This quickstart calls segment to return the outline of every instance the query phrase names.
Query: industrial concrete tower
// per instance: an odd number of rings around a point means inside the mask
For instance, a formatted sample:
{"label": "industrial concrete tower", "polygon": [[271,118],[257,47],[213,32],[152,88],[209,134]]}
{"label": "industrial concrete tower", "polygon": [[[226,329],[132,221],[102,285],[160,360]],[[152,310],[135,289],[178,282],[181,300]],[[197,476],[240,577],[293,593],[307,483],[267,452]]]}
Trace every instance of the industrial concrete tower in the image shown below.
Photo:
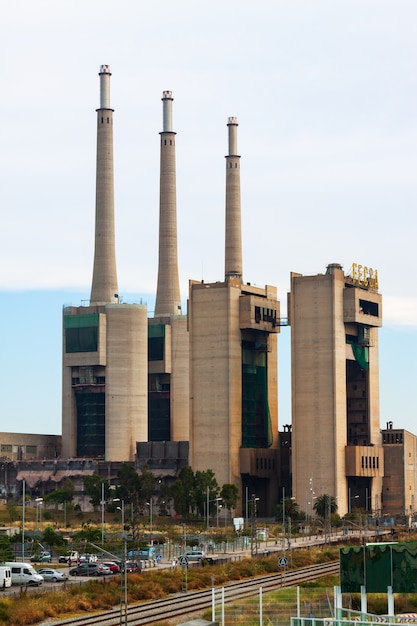
{"label": "industrial concrete tower", "polygon": [[176,191],[175,133],[172,129],[172,105],[173,99],[171,91],[164,91],[162,99],[163,103],[163,130],[161,134],[160,169],[160,203],[159,226],[159,261],[157,291],[154,316],[181,315],[181,306],[179,282],[177,248],[177,224]]}
{"label": "industrial concrete tower", "polygon": [[97,112],[96,226],[93,279],[89,306],[66,306],[63,312],[63,398],[62,421],[62,453],[64,457],[85,457],[102,458],[108,461],[130,461],[134,459],[136,441],[147,439],[147,306],[135,304],[129,305],[119,303],[115,256],[113,156],[113,111],[110,107],[110,67],[104,64],[100,69],[100,107]]}
{"label": "industrial concrete tower", "polygon": [[110,107],[110,79],[111,73],[108,64],[100,67],[100,107],[97,111],[97,155],[96,178],[96,205],[95,228],[95,247],[92,286],[90,300],[90,304],[104,304],[118,301],[118,293],[115,252],[114,201],[113,130],[113,111]]}
{"label": "industrial concrete tower", "polygon": [[242,282],[241,214],[240,191],[240,158],[237,154],[237,118],[231,117],[228,121],[229,152],[226,158],[226,224],[225,247],[225,282],[208,283],[190,280],[189,291],[190,380],[190,464],[194,470],[213,470],[219,484],[234,483],[239,487],[240,495],[237,511],[247,513],[248,497],[256,496],[259,514],[271,515],[277,501],[278,470],[277,465],[278,421],[277,376],[277,337],[280,311],[276,287],[267,286],[263,289]]}
{"label": "industrial concrete tower", "polygon": [[172,107],[173,99],[171,91],[164,91],[162,96],[163,108],[163,130],[160,134],[160,198],[159,221],[159,262],[157,291],[154,318],[149,320],[148,357],[149,361],[148,420],[148,431],[149,441],[189,441],[189,358],[187,318],[182,315],[179,282],[177,247],[176,167],[175,158],[175,133],[172,129]]}
{"label": "industrial concrete tower", "polygon": [[372,509],[371,503],[381,502],[382,480],[384,473],[384,459],[379,420],[379,388],[378,329],[382,324],[382,299],[378,291],[377,275],[372,269],[353,265],[352,273],[345,275],[341,265],[333,263],[328,265],[325,273],[309,276],[292,273],[289,300],[289,321],[291,328],[292,408],[292,453],[293,495],[309,516],[313,512],[313,492],[316,496],[326,494],[335,498],[339,514],[343,515],[353,508]]}
{"label": "industrial concrete tower", "polygon": [[242,279],[242,248],[241,225],[241,208],[240,185],[240,156],[237,155],[237,131],[238,123],[236,117],[230,117],[228,120],[229,153],[226,157],[226,209],[225,214],[226,218],[225,233],[225,280],[227,281],[231,278]]}

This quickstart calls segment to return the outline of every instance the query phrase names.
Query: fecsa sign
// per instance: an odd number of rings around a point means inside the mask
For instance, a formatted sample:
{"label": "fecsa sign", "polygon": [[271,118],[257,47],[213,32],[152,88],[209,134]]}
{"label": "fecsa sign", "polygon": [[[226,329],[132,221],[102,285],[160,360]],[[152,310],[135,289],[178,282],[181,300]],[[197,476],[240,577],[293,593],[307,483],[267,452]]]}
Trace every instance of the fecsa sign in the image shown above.
{"label": "fecsa sign", "polygon": [[359,264],[353,263],[352,266],[352,281],[357,284],[361,286],[368,287],[374,289],[378,289],[378,271]]}

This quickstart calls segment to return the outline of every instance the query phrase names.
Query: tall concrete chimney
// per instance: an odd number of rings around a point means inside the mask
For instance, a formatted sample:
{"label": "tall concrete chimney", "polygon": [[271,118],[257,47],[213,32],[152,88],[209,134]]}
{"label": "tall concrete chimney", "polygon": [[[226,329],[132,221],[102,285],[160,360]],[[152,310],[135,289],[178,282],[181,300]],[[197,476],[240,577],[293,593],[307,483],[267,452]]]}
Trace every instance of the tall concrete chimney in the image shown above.
{"label": "tall concrete chimney", "polygon": [[163,108],[163,130],[160,134],[161,138],[160,169],[160,203],[159,226],[159,258],[157,290],[154,317],[181,315],[181,305],[178,268],[177,242],[176,191],[175,133],[172,129],[172,107],[173,97],[171,91],[164,91],[162,96]]}
{"label": "tall concrete chimney", "polygon": [[115,254],[114,201],[113,146],[113,111],[110,107],[110,78],[111,74],[109,65],[102,65],[99,72],[100,80],[100,107],[97,111],[97,154],[96,177],[96,206],[95,229],[95,245],[93,275],[90,304],[104,304],[118,302],[118,289]]}
{"label": "tall concrete chimney", "polygon": [[226,283],[230,278],[242,278],[242,248],[241,225],[240,171],[240,156],[237,155],[237,130],[238,122],[236,117],[228,117],[228,131],[229,149],[226,158],[226,219],[225,242],[225,279]]}

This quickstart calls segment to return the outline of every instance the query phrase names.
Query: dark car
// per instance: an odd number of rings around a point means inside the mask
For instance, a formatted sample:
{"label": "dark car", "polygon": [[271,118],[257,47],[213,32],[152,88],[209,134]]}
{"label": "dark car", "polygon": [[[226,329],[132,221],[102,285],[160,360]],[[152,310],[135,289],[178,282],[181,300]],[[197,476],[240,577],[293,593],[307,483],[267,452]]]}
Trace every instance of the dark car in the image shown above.
{"label": "dark car", "polygon": [[109,574],[110,572],[109,568],[104,565],[95,563],[82,563],[68,572],[72,576],[101,576]]}

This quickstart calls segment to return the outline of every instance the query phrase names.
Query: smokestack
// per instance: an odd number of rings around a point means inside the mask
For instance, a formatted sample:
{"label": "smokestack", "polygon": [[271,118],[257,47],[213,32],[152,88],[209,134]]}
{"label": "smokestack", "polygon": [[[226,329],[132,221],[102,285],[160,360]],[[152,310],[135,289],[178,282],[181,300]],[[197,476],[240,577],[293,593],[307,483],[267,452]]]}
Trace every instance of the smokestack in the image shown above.
{"label": "smokestack", "polygon": [[226,283],[230,278],[242,278],[242,249],[241,226],[240,172],[240,156],[237,155],[237,130],[238,122],[236,117],[229,117],[227,125],[228,127],[228,135],[229,153],[226,157],[226,222],[225,245],[225,279]]}
{"label": "smokestack", "polygon": [[157,290],[154,317],[181,315],[181,305],[179,283],[177,247],[176,187],[175,134],[172,130],[172,107],[173,97],[171,91],[164,91],[162,96],[163,108],[163,130],[160,134],[161,138],[160,169],[160,203],[159,226],[159,258]]}
{"label": "smokestack", "polygon": [[94,261],[92,285],[90,300],[90,304],[102,304],[118,302],[118,289],[115,254],[114,199],[113,148],[113,111],[110,107],[110,78],[111,74],[109,65],[101,65],[99,74],[100,78],[100,107],[97,111],[97,147],[95,241]]}

